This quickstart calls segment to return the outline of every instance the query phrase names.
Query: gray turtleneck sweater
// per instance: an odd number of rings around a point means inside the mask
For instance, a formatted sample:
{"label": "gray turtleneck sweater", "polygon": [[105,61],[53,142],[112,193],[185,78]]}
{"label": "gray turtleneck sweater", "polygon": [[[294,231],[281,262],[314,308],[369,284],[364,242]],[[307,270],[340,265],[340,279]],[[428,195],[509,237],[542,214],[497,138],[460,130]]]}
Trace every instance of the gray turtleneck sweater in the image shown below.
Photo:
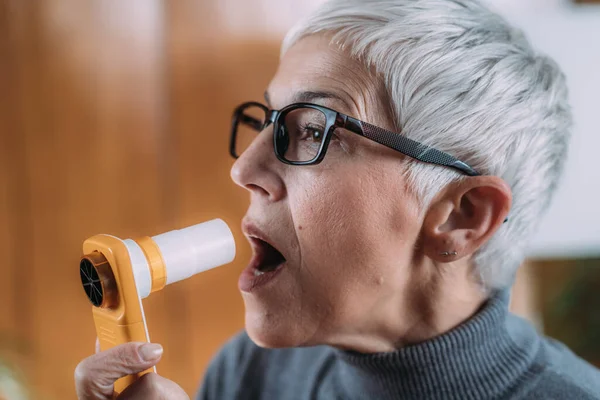
{"label": "gray turtleneck sweater", "polygon": [[245,333],[238,335],[223,348],[210,365],[197,400],[211,400],[245,399],[252,400],[349,399],[455,399],[459,400],[478,399],[564,399],[575,400],[600,399],[600,371],[579,358],[559,342],[540,336],[532,326],[525,321],[509,313],[506,296],[501,294],[494,297],[471,319],[449,332],[428,341],[390,353],[364,354],[339,350],[325,346],[307,348],[265,349],[256,346]]}

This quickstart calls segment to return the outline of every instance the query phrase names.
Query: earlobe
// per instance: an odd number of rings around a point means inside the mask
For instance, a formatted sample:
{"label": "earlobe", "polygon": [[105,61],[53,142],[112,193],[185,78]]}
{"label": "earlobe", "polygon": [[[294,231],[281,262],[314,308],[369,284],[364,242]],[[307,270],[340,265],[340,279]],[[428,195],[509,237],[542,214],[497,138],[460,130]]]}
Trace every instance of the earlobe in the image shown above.
{"label": "earlobe", "polygon": [[452,262],[471,255],[477,251],[497,230],[501,226],[510,208],[512,198],[510,188],[501,178],[492,176],[480,176],[466,179],[459,183],[448,186],[431,203],[424,220],[422,234],[423,248],[426,255],[434,261],[442,263]]}

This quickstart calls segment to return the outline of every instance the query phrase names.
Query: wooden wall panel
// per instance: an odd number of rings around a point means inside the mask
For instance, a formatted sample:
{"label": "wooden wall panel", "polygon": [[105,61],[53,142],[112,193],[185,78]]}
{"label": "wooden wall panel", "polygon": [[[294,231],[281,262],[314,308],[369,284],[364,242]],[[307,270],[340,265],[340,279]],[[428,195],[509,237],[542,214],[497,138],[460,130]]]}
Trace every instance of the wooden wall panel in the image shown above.
{"label": "wooden wall panel", "polygon": [[25,369],[32,363],[28,357],[32,352],[32,334],[33,326],[30,312],[34,306],[28,294],[31,287],[30,272],[32,256],[27,244],[32,223],[28,170],[25,164],[26,153],[25,142],[22,132],[23,124],[20,118],[20,104],[24,96],[21,92],[18,82],[20,71],[16,58],[20,51],[20,33],[10,23],[14,13],[14,3],[1,3],[0,10],[0,87],[2,95],[0,101],[0,158],[0,167],[2,171],[0,175],[0,233],[2,261],[0,261],[0,272],[2,272],[1,297],[0,319],[3,323],[0,327],[0,359],[16,362],[19,368]]}
{"label": "wooden wall panel", "polygon": [[0,243],[2,279],[0,285],[0,334],[15,335],[28,344],[19,361],[36,393],[35,399],[74,399],[72,374],[76,363],[93,352],[94,332],[90,310],[79,284],[77,267],[82,240],[100,231],[124,237],[156,234],[221,216],[231,225],[239,245],[236,263],[168,287],[144,301],[152,340],[164,344],[166,354],[158,367],[161,374],[178,382],[190,394],[194,393],[209,359],[224,341],[243,326],[243,305],[237,289],[237,276],[250,255],[238,225],[247,205],[247,194],[229,181],[231,161],[227,152],[229,120],[233,106],[246,99],[259,99],[278,61],[278,39],[268,43],[229,37],[216,20],[206,16],[218,12],[217,2],[185,2],[93,0],[50,0],[42,2],[5,1],[0,6],[0,83],[3,94],[0,105]]}
{"label": "wooden wall panel", "polygon": [[[167,3],[167,55],[171,111],[170,133],[174,145],[178,200],[178,223],[182,226],[219,216],[228,222],[236,237],[237,253],[235,262],[231,265],[207,272],[181,284],[180,290],[186,302],[185,316],[178,321],[189,335],[180,345],[188,349],[188,357],[181,360],[192,373],[172,377],[189,393],[194,392],[209,360],[228,338],[243,327],[243,304],[237,288],[238,276],[250,257],[250,250],[240,230],[240,223],[248,204],[248,193],[232,183],[228,173],[234,160],[227,154],[231,113],[237,104],[250,99],[261,100],[265,89],[277,65],[279,50],[278,40],[245,40],[230,33],[221,25],[216,2],[179,1]],[[240,14],[244,8],[240,2]]]}
{"label": "wooden wall panel", "polygon": [[[0,279],[0,345],[5,342],[6,337],[13,333],[16,317],[14,314],[14,290],[16,289],[13,280],[13,268],[6,268],[13,263],[14,256],[11,244],[11,233],[9,217],[9,212],[12,208],[11,199],[9,196],[10,177],[8,168],[12,161],[10,157],[10,153],[7,147],[8,141],[3,137],[3,143],[0,143],[0,215],[2,218],[0,221],[0,269],[3,273],[2,279]],[[0,119],[3,123],[0,129],[4,131],[10,129],[5,111],[6,101],[0,97],[0,109],[2,113]],[[0,66],[0,76],[5,76],[6,70]],[[0,91],[6,93],[6,87],[1,87]],[[1,82],[5,85],[5,78]],[[6,54],[0,54],[1,58]]]}
{"label": "wooden wall panel", "polygon": [[[3,161],[3,176],[9,176],[9,208],[0,209],[9,221],[3,235],[12,238],[11,248],[14,255],[4,268],[13,279],[12,286],[16,291],[13,319],[32,349],[25,362],[30,382],[37,390],[36,398],[73,399],[73,371],[76,364],[93,351],[94,332],[90,309],[81,289],[77,271],[81,242],[88,236],[101,232],[127,237],[159,233],[173,227],[166,210],[170,207],[163,186],[168,178],[165,174],[170,157],[164,153],[166,117],[163,112],[165,108],[162,33],[162,2],[136,0],[123,6],[121,2],[54,0],[45,2],[12,2],[1,28],[8,31],[12,47],[10,62],[14,65],[9,96],[16,108],[11,131],[2,129],[2,139],[11,158]],[[154,322],[153,335],[165,343],[169,328],[160,323],[169,312],[158,294],[149,306],[148,319]],[[164,366],[172,364],[169,356],[165,356]]]}
{"label": "wooden wall panel", "polygon": [[12,38],[9,34],[8,26],[9,10],[7,4],[0,4],[0,61],[0,93],[5,94],[0,97],[0,132],[8,133],[0,135],[0,270],[2,274],[0,281],[0,357],[6,357],[13,344],[13,338],[18,335],[16,308],[16,293],[18,287],[15,283],[15,270],[9,267],[15,263],[17,255],[14,251],[12,229],[18,220],[17,215],[9,212],[15,209],[17,198],[12,195],[18,182],[18,169],[13,169],[16,155],[18,158],[18,137],[7,134],[17,130],[15,115],[14,99],[7,95],[15,93],[13,80],[15,69],[12,55],[15,47]]}
{"label": "wooden wall panel", "polygon": [[[11,162],[10,157],[8,136],[4,134],[0,136],[0,219],[0,253],[2,257],[0,261],[0,270],[7,274],[4,279],[0,280],[0,337],[7,335],[7,331],[11,330],[14,324],[12,297],[12,286],[11,277],[12,269],[7,268],[12,259],[12,253],[8,242],[10,238],[10,231],[8,218],[11,207],[9,196],[10,175],[8,169]],[[10,62],[12,49],[7,27],[8,13],[6,5],[0,4],[0,59],[5,61],[0,63],[0,93],[12,93],[11,82],[7,77],[11,75],[13,67]],[[0,132],[9,132],[14,130],[14,121],[11,117],[13,110],[11,106],[11,101],[5,96],[0,96]]]}

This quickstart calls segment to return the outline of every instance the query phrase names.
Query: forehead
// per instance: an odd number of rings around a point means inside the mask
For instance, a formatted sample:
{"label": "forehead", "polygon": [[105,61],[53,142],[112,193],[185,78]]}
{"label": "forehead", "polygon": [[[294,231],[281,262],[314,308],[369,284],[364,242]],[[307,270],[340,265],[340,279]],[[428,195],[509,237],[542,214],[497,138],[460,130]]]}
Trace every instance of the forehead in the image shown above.
{"label": "forehead", "polygon": [[281,108],[288,104],[300,101],[306,101],[306,93],[329,94],[333,96],[312,96],[311,102],[318,103],[350,113],[364,111],[362,105],[376,90],[373,76],[362,64],[337,46],[330,43],[332,38],[324,35],[313,35],[300,40],[289,49],[281,60],[279,67],[267,90],[269,105],[274,108]]}

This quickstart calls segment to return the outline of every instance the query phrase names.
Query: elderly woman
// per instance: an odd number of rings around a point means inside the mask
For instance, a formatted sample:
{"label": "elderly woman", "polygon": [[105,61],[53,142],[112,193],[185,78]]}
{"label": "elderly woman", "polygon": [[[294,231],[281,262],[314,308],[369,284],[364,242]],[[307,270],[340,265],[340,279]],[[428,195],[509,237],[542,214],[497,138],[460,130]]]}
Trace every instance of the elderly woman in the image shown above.
{"label": "elderly woman", "polygon": [[[231,171],[232,179],[250,193],[251,203],[242,225],[255,254],[238,281],[246,309],[246,331],[229,342],[210,364],[198,399],[600,399],[600,372],[555,341],[540,336],[532,326],[508,312],[508,292],[528,241],[555,189],[565,158],[571,122],[564,76],[553,61],[534,52],[523,36],[475,0],[341,0],[328,3],[289,33],[284,42],[280,67],[265,92],[265,104],[248,102],[235,109],[230,152],[237,159]],[[81,399],[110,398],[114,378],[153,366],[160,357],[160,348],[153,352],[153,345],[128,344],[83,360],[75,377]],[[187,399],[176,384],[151,373],[129,388],[124,398]]]}

